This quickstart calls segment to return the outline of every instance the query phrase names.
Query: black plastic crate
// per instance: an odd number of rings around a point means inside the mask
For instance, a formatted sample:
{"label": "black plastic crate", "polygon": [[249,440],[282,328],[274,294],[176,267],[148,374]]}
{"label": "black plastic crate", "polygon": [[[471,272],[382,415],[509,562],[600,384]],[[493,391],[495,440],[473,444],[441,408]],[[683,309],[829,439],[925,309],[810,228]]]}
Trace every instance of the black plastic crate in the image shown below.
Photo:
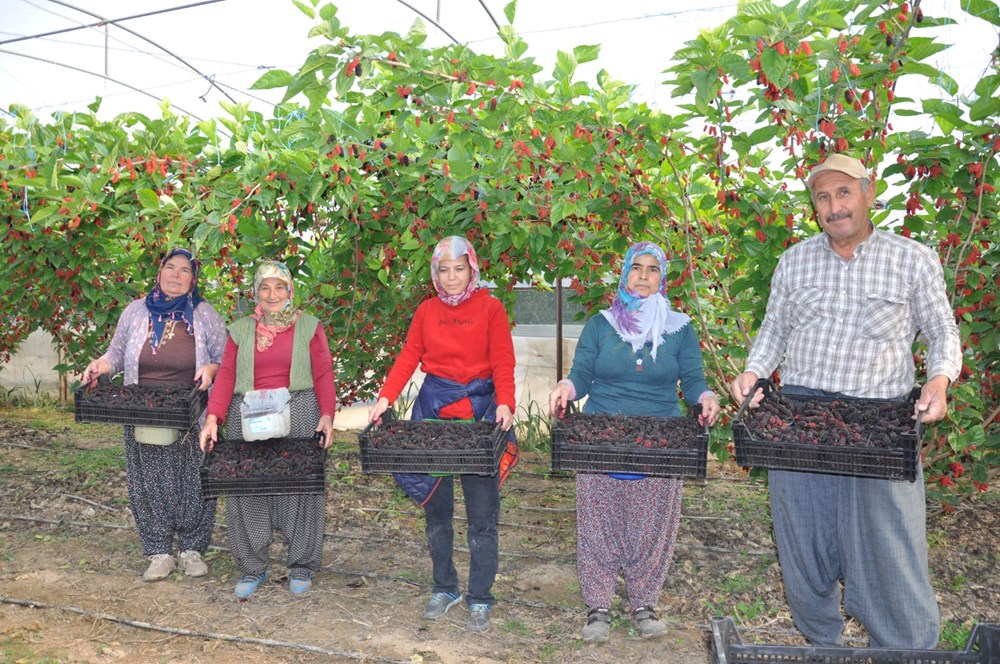
{"label": "black plastic crate", "polygon": [[[207,404],[208,396],[206,391],[200,391],[185,384],[169,385],[116,385],[100,379],[96,387],[82,386],[74,393],[74,414],[76,423],[102,423],[147,426],[187,430],[195,423]],[[177,405],[170,407],[157,406],[157,399],[168,399]]]}
{"label": "black plastic crate", "polygon": [[[756,385],[750,396],[742,405],[732,424],[736,462],[741,466],[883,479],[915,481],[924,429],[922,423],[915,421],[913,429],[893,439],[894,448],[870,448],[854,445],[843,446],[771,440],[755,437],[743,416],[753,395],[758,387],[763,389],[766,400],[775,388],[769,380],[761,379]],[[784,395],[792,401],[835,402],[857,402],[868,404],[875,410],[886,401],[838,397],[832,398],[790,395]],[[915,389],[909,403],[915,401],[918,393]],[[873,421],[871,428],[877,428],[879,422]]]}
{"label": "black plastic crate", "polygon": [[893,648],[860,648],[771,645],[751,645],[743,644],[733,619],[728,617],[712,619],[712,664],[766,664],[770,663],[851,664],[1000,664],[1000,624],[980,624],[973,627],[964,651],[912,650]]}
{"label": "black plastic crate", "polygon": [[[568,442],[566,429],[562,419],[554,421],[551,431],[551,467],[554,472],[567,471],[577,472],[639,474],[658,477],[689,477],[702,479],[706,477],[709,434],[707,426],[698,426],[696,418],[700,411],[700,406],[694,406],[690,415],[683,418],[654,418],[642,416],[644,420],[689,420],[698,432],[693,436],[694,446],[689,448],[655,447],[647,448],[622,441],[596,440],[583,444]],[[575,414],[574,417],[588,417],[583,414]]]}
{"label": "black plastic crate", "polygon": [[[474,474],[488,476],[496,475],[506,444],[507,433],[494,423],[482,421],[472,422],[457,420],[435,420],[409,421],[397,420],[388,410],[378,426],[370,424],[359,434],[359,440],[362,472],[367,474],[390,473]],[[427,436],[427,430],[444,432],[454,426],[466,431],[468,438],[474,440],[474,445],[467,448],[426,448],[426,440],[421,439],[418,447],[411,449],[399,447],[379,447],[377,435],[386,427],[393,427],[393,432],[402,437]]]}
{"label": "black plastic crate", "polygon": [[[324,494],[326,489],[325,470],[327,451],[320,447],[317,437],[305,438],[284,438],[261,441],[230,441],[219,439],[211,453],[206,454],[200,470],[203,498],[212,498],[223,496],[260,495]],[[293,462],[300,467],[289,467]]]}

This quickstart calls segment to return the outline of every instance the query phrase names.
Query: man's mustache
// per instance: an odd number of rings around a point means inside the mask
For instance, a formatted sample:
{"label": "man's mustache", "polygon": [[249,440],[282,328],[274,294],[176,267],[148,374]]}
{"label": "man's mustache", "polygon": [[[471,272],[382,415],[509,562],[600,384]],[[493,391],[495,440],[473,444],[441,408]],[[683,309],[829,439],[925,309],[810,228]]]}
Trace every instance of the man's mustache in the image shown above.
{"label": "man's mustache", "polygon": [[852,216],[850,212],[844,212],[831,214],[826,217],[827,223],[838,221],[844,219],[850,218]]}

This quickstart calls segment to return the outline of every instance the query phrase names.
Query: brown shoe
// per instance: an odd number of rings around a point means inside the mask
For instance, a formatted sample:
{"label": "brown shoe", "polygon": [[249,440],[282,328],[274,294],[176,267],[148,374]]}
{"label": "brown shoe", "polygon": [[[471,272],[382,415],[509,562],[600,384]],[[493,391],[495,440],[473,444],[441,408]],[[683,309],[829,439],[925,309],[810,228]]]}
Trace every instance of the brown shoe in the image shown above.
{"label": "brown shoe", "polygon": [[155,554],[150,556],[150,564],[142,576],[144,581],[149,582],[161,580],[167,577],[176,569],[176,565],[174,557],[169,554]]}
{"label": "brown shoe", "polygon": [[178,567],[186,576],[193,577],[200,577],[208,574],[208,565],[203,561],[199,552],[192,550],[188,550],[181,553],[178,558]]}
{"label": "brown shoe", "polygon": [[658,617],[653,607],[648,606],[633,608],[631,620],[634,627],[642,638],[649,638],[658,636],[666,630],[666,625]]}

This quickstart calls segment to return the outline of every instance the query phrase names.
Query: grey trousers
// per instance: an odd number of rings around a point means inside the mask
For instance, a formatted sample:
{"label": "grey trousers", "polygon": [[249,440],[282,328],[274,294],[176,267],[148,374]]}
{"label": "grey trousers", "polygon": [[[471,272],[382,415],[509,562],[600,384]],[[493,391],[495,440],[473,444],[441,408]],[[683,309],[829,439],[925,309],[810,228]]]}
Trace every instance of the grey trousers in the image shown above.
{"label": "grey trousers", "polygon": [[[287,566],[292,567],[305,567],[315,572],[321,570],[326,512],[326,494],[295,494],[268,496],[227,496],[226,504],[227,537],[233,557],[243,575],[260,575],[268,568],[269,548],[276,530],[284,536],[287,546]],[[291,437],[306,438],[312,436],[319,419],[319,407],[312,389],[292,393],[291,408]],[[235,395],[228,411],[226,429],[227,440],[242,440],[240,411],[243,395]]]}
{"label": "grey trousers", "polygon": [[769,474],[771,510],[786,596],[797,626],[814,646],[834,646],[843,644],[843,621],[840,609],[842,580],[844,610],[863,624],[870,635],[870,646],[916,649],[935,649],[941,625],[937,603],[929,578],[924,487],[920,473],[916,482],[897,481],[772,470]]}

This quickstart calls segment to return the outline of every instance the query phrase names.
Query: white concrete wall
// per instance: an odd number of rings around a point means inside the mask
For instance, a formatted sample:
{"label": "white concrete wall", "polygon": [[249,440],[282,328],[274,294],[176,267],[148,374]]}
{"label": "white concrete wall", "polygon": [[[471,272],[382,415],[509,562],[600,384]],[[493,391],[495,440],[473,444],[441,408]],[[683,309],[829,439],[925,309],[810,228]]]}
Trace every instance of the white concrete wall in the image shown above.
{"label": "white concrete wall", "polygon": [[[516,360],[515,379],[517,391],[518,418],[530,413],[541,414],[547,409],[547,396],[558,379],[556,375],[556,339],[552,337],[517,336],[513,337]],[[50,336],[43,331],[34,331],[21,346],[17,354],[0,371],[0,388],[6,391],[12,388],[25,391],[29,396],[35,394],[35,379],[40,381],[38,389],[58,396],[59,375],[52,369],[59,361]],[[371,403],[358,403],[339,410],[335,419],[335,426],[342,429],[361,429],[367,424],[367,413]],[[563,339],[563,374],[569,373],[576,344],[576,338]],[[419,370],[408,393],[402,398],[412,401],[423,377]]]}
{"label": "white concrete wall", "polygon": [[59,394],[59,374],[52,368],[60,362],[50,334],[37,329],[21,344],[17,352],[8,363],[0,367],[0,387],[5,392],[13,389],[15,394],[22,394],[30,397],[35,395],[37,382],[37,390],[55,396]]}

